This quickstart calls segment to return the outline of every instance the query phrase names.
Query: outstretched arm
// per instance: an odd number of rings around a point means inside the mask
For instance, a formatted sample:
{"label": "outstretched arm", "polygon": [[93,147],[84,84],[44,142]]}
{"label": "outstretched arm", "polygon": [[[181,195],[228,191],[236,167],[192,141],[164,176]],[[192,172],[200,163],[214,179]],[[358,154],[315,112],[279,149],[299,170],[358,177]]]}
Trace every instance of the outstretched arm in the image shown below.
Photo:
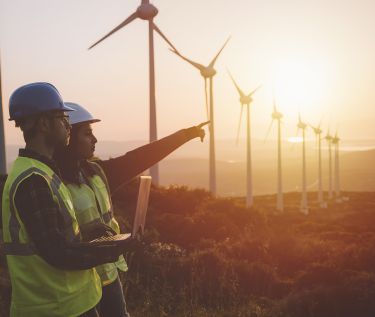
{"label": "outstretched arm", "polygon": [[209,123],[206,122],[199,125],[186,129],[181,130],[175,133],[161,139],[128,152],[126,154],[119,157],[107,160],[97,161],[103,169],[107,177],[111,191],[113,191],[119,186],[130,181],[133,178],[149,168],[164,158],[182,145],[191,140],[198,137],[203,141],[205,134],[203,126]]}

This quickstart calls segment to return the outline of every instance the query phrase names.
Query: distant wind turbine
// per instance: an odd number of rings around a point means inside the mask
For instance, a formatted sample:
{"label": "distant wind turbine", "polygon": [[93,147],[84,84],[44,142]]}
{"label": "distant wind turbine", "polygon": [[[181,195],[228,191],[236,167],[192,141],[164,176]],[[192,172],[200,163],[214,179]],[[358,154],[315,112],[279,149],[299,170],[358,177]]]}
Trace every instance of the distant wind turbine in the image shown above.
{"label": "distant wind turbine", "polygon": [[[216,73],[214,66],[217,59],[228,42],[230,38],[229,37],[219,51],[212,60],[208,66],[205,66],[199,63],[193,61],[180,54],[180,52],[176,49],[172,47],[171,51],[187,62],[200,71],[201,76],[204,78],[205,86],[205,94],[206,106],[207,118],[210,122],[209,130],[210,136],[209,165],[209,188],[213,195],[216,195],[216,169],[215,148],[214,125],[214,112],[213,89],[213,78]],[[209,80],[210,99],[208,106],[207,85],[207,81]]]}
{"label": "distant wind turbine", "polygon": [[334,176],[335,174],[334,182],[335,194],[336,198],[336,202],[340,203],[342,200],[340,186],[340,176],[339,157],[339,145],[340,139],[337,134],[337,131],[335,135],[332,139],[332,144],[334,145],[335,161],[335,165],[334,163],[335,169],[335,171]]}
{"label": "distant wind turbine", "polygon": [[331,199],[333,198],[332,181],[332,142],[333,138],[330,134],[328,129],[328,132],[325,138],[328,144],[328,198]]}
{"label": "distant wind turbine", "polygon": [[[149,140],[151,142],[157,140],[157,130],[156,109],[155,86],[155,78],[154,55],[154,46],[153,31],[155,31],[174,49],[175,49],[171,42],[170,42],[153,21],[154,17],[158,14],[158,9],[153,5],[149,3],[149,0],[142,0],[136,11],[115,28],[88,48],[91,49],[104,40],[133,21],[138,18],[149,21],[149,84],[150,106],[150,117]],[[159,184],[159,172],[158,165],[156,164],[150,168],[150,173],[155,184]]]}
{"label": "distant wind turbine", "polygon": [[321,129],[321,124],[320,122],[318,126],[311,126],[315,134],[318,147],[317,151],[318,153],[318,202],[320,207],[322,208],[326,208],[327,206],[326,202],[324,202],[323,192],[322,177],[322,169],[321,148],[321,135],[323,131]]}
{"label": "distant wind turbine", "polygon": [[299,121],[297,126],[298,130],[301,129],[302,131],[302,183],[302,189],[301,208],[301,212],[307,215],[308,213],[307,193],[306,176],[306,154],[305,145],[306,147],[305,140],[305,131],[307,127],[307,124],[302,121],[299,113]]}
{"label": "distant wind turbine", "polygon": [[0,151],[1,149],[0,158],[0,175],[5,174],[6,174],[6,157],[5,138],[4,124],[3,111],[3,103],[2,88],[1,67],[1,57],[0,60]]}
{"label": "distant wind turbine", "polygon": [[281,112],[277,111],[275,97],[273,99],[273,111],[271,116],[272,120],[269,126],[266,137],[267,138],[271,130],[274,120],[275,122],[276,119],[278,128],[277,129],[278,133],[277,162],[278,169],[277,176],[277,203],[276,207],[278,211],[283,211],[284,209],[283,191],[282,182],[282,157],[281,140],[282,142],[281,133],[281,126],[283,115]]}
{"label": "distant wind turbine", "polygon": [[240,118],[239,121],[237,133],[237,139],[236,141],[238,145],[238,141],[242,117],[243,108],[246,104],[247,110],[247,174],[246,207],[253,207],[253,193],[252,170],[251,147],[251,133],[250,106],[253,101],[252,97],[255,92],[261,87],[259,86],[248,94],[245,94],[240,88],[229,71],[227,71],[240,96],[239,100],[241,104]]}

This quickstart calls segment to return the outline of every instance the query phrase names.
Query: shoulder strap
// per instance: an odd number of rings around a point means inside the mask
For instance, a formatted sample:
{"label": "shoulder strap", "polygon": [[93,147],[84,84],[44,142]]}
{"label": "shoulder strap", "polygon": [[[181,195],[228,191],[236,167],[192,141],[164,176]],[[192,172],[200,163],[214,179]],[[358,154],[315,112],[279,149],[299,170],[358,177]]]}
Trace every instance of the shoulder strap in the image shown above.
{"label": "shoulder strap", "polygon": [[106,176],[103,170],[99,164],[93,161],[88,161],[88,166],[93,170],[95,174],[101,177],[107,189],[109,197],[111,194],[109,184]]}

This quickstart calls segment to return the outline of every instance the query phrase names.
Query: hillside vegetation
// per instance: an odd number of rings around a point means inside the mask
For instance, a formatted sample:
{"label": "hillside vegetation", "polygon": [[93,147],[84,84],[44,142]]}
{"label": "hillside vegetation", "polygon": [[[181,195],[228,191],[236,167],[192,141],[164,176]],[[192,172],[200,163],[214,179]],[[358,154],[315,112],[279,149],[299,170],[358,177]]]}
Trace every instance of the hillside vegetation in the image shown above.
{"label": "hillside vegetation", "polygon": [[[242,198],[214,198],[204,190],[181,187],[159,188],[152,188],[146,226],[145,245],[127,256],[130,269],[122,278],[129,310],[132,316],[216,316],[221,317],[240,316],[275,317],[279,316],[302,317],[312,316],[326,317],[375,317],[375,193],[345,193],[351,200],[340,204],[331,203],[328,209],[320,209],[313,206],[308,217],[298,212],[299,195],[295,193],[287,194],[285,198],[287,207],[284,213],[277,213],[274,208],[275,196],[256,196],[254,208],[246,209]],[[129,230],[134,214],[138,184],[132,183],[118,192],[114,198],[116,214],[124,231]],[[10,293],[2,276],[1,306],[0,315],[5,317]],[[4,275],[4,260],[0,274]],[[310,194],[311,201],[317,196]]]}

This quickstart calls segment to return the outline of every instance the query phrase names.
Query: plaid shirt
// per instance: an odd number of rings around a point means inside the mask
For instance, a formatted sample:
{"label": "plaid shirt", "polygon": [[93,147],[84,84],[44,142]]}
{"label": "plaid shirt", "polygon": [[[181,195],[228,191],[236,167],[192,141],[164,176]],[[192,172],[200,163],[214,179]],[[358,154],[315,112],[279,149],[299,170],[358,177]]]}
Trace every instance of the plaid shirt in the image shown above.
{"label": "plaid shirt", "polygon": [[[108,246],[104,247],[89,246],[78,243],[71,243],[66,240],[63,234],[63,223],[58,204],[53,200],[50,189],[44,178],[38,175],[32,175],[20,183],[15,195],[15,203],[21,219],[23,222],[30,238],[33,242],[39,255],[48,263],[60,269],[75,270],[86,269],[94,267],[100,264],[117,261],[120,252],[117,247]],[[38,160],[47,165],[59,175],[58,169],[53,161],[34,152],[26,149],[21,149],[18,156],[28,157]]]}

